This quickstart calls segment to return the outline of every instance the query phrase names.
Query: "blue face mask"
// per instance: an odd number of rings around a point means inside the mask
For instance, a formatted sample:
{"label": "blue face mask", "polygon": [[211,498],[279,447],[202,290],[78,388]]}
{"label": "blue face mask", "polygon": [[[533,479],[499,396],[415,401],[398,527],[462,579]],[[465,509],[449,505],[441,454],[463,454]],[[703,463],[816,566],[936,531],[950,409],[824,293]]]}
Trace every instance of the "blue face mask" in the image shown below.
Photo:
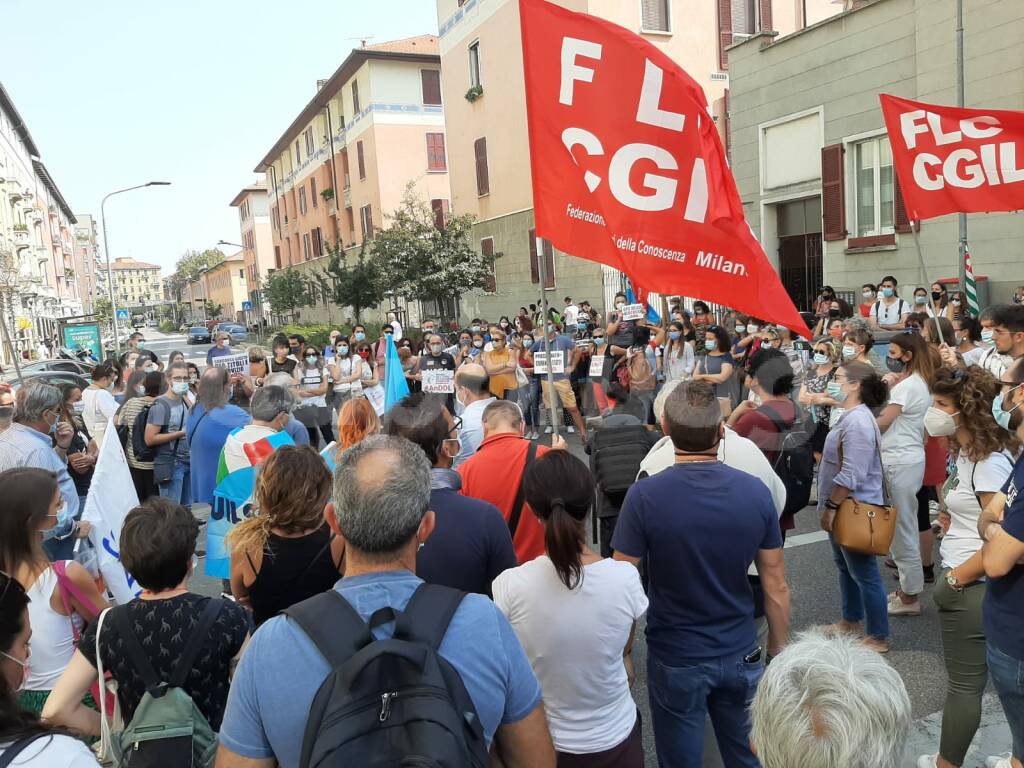
{"label": "blue face mask", "polygon": [[717,347],[717,339],[710,338],[705,340],[705,346],[706,350],[710,351],[714,351]]}
{"label": "blue face mask", "polygon": [[816,365],[824,365],[829,362],[829,358],[827,355],[820,353],[814,353],[813,360]]}
{"label": "blue face mask", "polygon": [[356,332],[354,335],[356,341],[365,341],[366,337],[365,333],[363,332]]}
{"label": "blue face mask", "polygon": [[51,426],[50,424],[49,431],[50,436],[55,434],[60,423],[60,419],[59,414],[57,418]]}
{"label": "blue face mask", "polygon": [[669,331],[669,338],[673,341],[678,341],[681,337],[681,332],[677,331]]}
{"label": "blue face mask", "polygon": [[577,323],[577,329],[582,332],[587,330],[587,323]]}
{"label": "blue face mask", "polygon": [[842,402],[846,400],[847,396],[847,393],[843,391],[840,384],[836,382],[829,382],[827,386],[827,393],[830,398],[838,402]]}
{"label": "blue face mask", "polygon": [[882,293],[885,298],[890,298],[894,296],[895,292],[894,288],[888,287],[882,288]]}
{"label": "blue face mask", "polygon": [[344,345],[337,348],[337,354],[341,356],[347,356],[349,352],[349,347]]}
{"label": "blue face mask", "polygon": [[985,329],[981,331],[981,339],[983,343],[989,346],[993,346],[994,342],[994,329]]}
{"label": "blue face mask", "polygon": [[522,345],[523,343],[524,348],[528,348],[532,347],[533,343],[534,343],[532,339],[523,339]]}
{"label": "blue face mask", "polygon": [[[1017,410],[1020,405],[1015,405],[1009,410],[1003,410],[1003,404],[1005,399],[1004,395],[1001,391],[992,402],[992,414],[997,424],[1007,431],[1011,431],[1010,423],[1013,412]],[[1007,394],[1010,394],[1022,385],[1018,385],[1015,387],[1011,388]]]}

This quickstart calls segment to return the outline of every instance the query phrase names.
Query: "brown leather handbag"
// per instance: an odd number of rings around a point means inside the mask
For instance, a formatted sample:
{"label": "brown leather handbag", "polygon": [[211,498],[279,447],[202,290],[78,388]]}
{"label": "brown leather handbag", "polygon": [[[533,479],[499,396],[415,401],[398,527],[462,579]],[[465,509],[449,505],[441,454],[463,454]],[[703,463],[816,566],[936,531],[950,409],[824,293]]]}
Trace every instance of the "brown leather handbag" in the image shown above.
{"label": "brown leather handbag", "polygon": [[[842,547],[856,553],[880,556],[889,552],[895,533],[897,510],[892,504],[884,466],[881,460],[880,437],[876,441],[876,452],[882,469],[883,491],[883,506],[856,500],[851,496],[844,501],[836,512],[832,528],[832,535],[835,542]],[[843,458],[841,441],[839,448],[840,469],[842,468]]]}

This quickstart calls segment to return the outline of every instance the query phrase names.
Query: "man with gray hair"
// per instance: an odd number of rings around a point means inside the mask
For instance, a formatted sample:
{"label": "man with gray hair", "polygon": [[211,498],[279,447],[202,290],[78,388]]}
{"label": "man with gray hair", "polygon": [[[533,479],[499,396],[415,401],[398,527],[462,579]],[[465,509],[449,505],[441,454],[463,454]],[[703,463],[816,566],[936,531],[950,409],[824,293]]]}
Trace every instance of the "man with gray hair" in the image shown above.
{"label": "man with gray hair", "polygon": [[848,635],[827,636],[819,632],[810,632],[801,636],[778,656],[764,673],[753,702],[751,740],[763,768],[896,768],[900,765],[911,720],[911,704],[901,676],[879,655]]}
{"label": "man with gray hair", "polygon": [[[288,422],[283,431],[287,432],[296,445],[309,445],[309,433],[305,426],[291,413]],[[295,379],[288,373],[281,371],[270,374],[264,381],[264,386],[278,386],[287,390],[295,400]]]}
{"label": "man with gray hair", "polygon": [[224,466],[228,473],[253,465],[246,451],[246,446],[283,431],[295,406],[295,398],[289,390],[281,386],[266,385],[257,389],[251,400],[251,410],[252,422],[245,426],[235,429],[226,437],[218,466]]}
{"label": "man with gray hair", "polygon": [[662,424],[674,447],[674,467],[633,484],[627,493],[612,540],[615,558],[637,564],[646,557],[650,586],[650,606],[647,623],[649,697],[659,765],[665,768],[702,764],[705,719],[710,715],[724,763],[732,767],[756,768],[760,765],[750,749],[748,708],[764,668],[766,650],[760,646],[754,620],[755,604],[747,576],[749,565],[756,562],[765,592],[765,608],[769,627],[767,654],[773,657],[787,641],[789,626],[789,595],[784,573],[781,531],[771,494],[760,479],[721,463],[717,451],[726,431],[713,385],[684,380],[665,399]]}
{"label": "man with gray hair", "polygon": [[63,559],[69,559],[74,534],[83,539],[88,534],[90,524],[77,522],[81,511],[76,487],[67,469],[67,450],[74,436],[74,429],[70,423],[61,421],[60,409],[63,398],[60,389],[47,383],[29,381],[16,392],[12,425],[0,434],[0,472],[14,468],[29,467],[47,470],[56,473],[64,504],[56,526],[45,534],[44,547],[50,556],[64,555]]}
{"label": "man with gray hair", "polygon": [[0,432],[6,431],[11,425],[13,421],[14,405],[14,395],[10,384],[0,384]]}
{"label": "man with gray hair", "polygon": [[202,372],[197,386],[198,400],[186,419],[186,445],[189,451],[189,477],[192,502],[212,504],[214,491],[217,484],[218,459],[228,437],[231,432],[250,423],[250,416],[244,410],[228,402],[231,385],[227,368],[212,366]]}
{"label": "man with gray hair", "polygon": [[[430,509],[430,463],[421,448],[400,437],[374,435],[348,449],[338,459],[332,500],[325,509],[327,524],[346,544],[346,574],[325,597],[319,596],[267,621],[252,638],[235,675],[219,737],[219,768],[263,768],[298,765],[308,712],[318,689],[332,672],[332,666],[293,617],[315,609],[326,627],[335,624],[333,612],[356,612],[365,623],[385,608],[402,613],[424,583],[414,575],[417,549],[430,537],[436,520]],[[554,768],[555,755],[546,722],[539,685],[511,626],[492,602],[482,595],[463,595],[438,646],[439,655],[451,664],[465,685],[486,739],[506,765]],[[339,642],[337,663],[353,654],[354,639],[327,633]],[[374,641],[392,637],[394,622],[372,622]],[[430,627],[416,627],[416,631],[430,633]]]}

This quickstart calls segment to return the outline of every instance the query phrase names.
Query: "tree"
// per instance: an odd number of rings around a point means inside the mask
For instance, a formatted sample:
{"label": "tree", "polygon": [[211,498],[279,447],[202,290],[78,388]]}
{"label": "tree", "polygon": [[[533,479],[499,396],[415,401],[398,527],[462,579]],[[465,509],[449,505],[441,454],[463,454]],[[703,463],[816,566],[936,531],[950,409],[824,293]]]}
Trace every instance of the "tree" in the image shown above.
{"label": "tree", "polygon": [[110,324],[113,316],[109,299],[101,296],[96,298],[93,309],[96,320],[101,324],[105,325]]}
{"label": "tree", "polygon": [[347,264],[343,250],[339,243],[331,252],[327,266],[322,274],[330,287],[330,300],[339,306],[352,308],[356,322],[360,322],[362,313],[365,309],[376,306],[383,300],[384,296],[378,265],[371,259],[367,258],[368,243],[365,239],[354,264]]}
{"label": "tree", "polygon": [[274,271],[265,279],[264,294],[270,306],[271,311],[276,314],[296,313],[300,307],[308,305],[309,301],[307,286],[305,279],[295,270],[289,268]]}
{"label": "tree", "polygon": [[226,255],[218,249],[208,249],[203,251],[191,250],[186,251],[177,261],[175,267],[175,275],[181,278],[185,285],[206,269],[224,261]]}
{"label": "tree", "polygon": [[221,314],[222,308],[221,304],[212,302],[209,298],[204,301],[204,308],[207,318],[216,318]]}
{"label": "tree", "polygon": [[483,287],[493,272],[493,259],[473,247],[472,228],[475,218],[471,215],[451,216],[438,228],[433,210],[416,194],[414,182],[406,186],[401,207],[389,216],[390,226],[377,233],[372,241],[373,259],[385,293],[423,300],[442,301],[446,299],[457,301],[463,293]]}

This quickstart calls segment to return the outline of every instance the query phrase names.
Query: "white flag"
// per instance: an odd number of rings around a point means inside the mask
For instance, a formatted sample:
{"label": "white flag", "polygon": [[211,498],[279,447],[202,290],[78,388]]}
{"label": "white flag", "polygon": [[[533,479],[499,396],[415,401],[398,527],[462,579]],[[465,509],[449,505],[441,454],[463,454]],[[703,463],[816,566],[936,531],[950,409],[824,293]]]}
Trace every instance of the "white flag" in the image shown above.
{"label": "white flag", "polygon": [[91,524],[90,539],[97,551],[99,559],[99,567],[108,588],[118,604],[129,602],[141,593],[141,588],[124,569],[119,558],[119,541],[122,525],[128,512],[139,504],[138,498],[123,448],[115,432],[112,428],[113,436],[102,444],[86,501],[82,519]]}

